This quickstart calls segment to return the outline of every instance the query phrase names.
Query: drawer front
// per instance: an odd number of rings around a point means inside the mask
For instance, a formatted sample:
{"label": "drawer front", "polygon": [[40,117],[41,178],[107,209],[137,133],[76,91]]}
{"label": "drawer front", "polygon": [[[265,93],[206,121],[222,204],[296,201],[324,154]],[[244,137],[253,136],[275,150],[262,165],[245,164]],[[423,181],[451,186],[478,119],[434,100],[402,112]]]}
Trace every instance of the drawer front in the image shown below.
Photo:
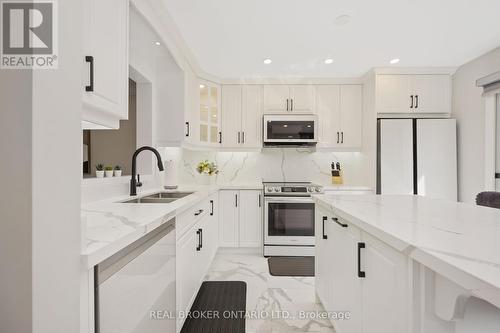
{"label": "drawer front", "polygon": [[181,237],[194,225],[203,219],[207,215],[209,215],[211,209],[208,197],[202,201],[198,203],[191,207],[181,214],[176,218],[176,222],[177,240]]}

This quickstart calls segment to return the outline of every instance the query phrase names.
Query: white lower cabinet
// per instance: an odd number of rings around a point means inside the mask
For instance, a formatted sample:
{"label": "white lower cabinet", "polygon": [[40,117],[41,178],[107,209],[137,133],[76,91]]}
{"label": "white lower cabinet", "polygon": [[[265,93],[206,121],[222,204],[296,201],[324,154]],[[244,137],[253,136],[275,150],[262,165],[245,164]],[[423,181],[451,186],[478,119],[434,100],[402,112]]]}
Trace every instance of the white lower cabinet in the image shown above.
{"label": "white lower cabinet", "polygon": [[346,221],[337,217],[329,210],[317,208],[316,215],[316,248],[316,293],[327,311],[350,311],[350,320],[331,320],[338,333],[355,332],[403,332],[407,330],[408,324],[407,312],[408,300],[407,291],[409,287],[407,273],[407,257],[403,254],[390,247]]}
{"label": "white lower cabinet", "polygon": [[[177,286],[177,311],[188,312],[198,292],[200,286],[208,270],[218,248],[218,234],[217,193],[210,197],[186,212],[179,217],[181,221],[185,224],[188,216],[191,216],[191,227],[178,239],[176,248],[177,252],[176,280]],[[181,330],[184,321],[181,316],[178,316],[177,323],[177,333]]]}
{"label": "white lower cabinet", "polygon": [[262,191],[258,190],[221,190],[219,193],[220,217],[219,222],[219,245],[222,247],[260,247],[262,244]]}

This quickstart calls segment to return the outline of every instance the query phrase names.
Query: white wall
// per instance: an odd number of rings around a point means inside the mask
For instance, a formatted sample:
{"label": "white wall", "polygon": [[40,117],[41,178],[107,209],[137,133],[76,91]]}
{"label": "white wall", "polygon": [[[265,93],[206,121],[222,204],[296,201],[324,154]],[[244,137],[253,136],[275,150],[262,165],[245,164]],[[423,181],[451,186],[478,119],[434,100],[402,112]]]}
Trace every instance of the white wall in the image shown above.
{"label": "white wall", "polygon": [[59,68],[55,70],[0,70],[0,98],[1,102],[0,123],[0,151],[2,158],[1,169],[3,189],[0,200],[0,331],[11,333],[44,332],[58,333],[79,332],[80,213],[81,139],[82,53],[82,2],[77,0],[58,1],[58,14]]}
{"label": "white wall", "polygon": [[458,179],[459,201],[474,203],[476,194],[483,191],[484,179],[484,113],[482,109],[482,88],[476,87],[476,80],[494,72],[500,71],[500,48],[498,48],[460,67],[453,77],[453,106],[452,117],[457,119],[458,141]]}

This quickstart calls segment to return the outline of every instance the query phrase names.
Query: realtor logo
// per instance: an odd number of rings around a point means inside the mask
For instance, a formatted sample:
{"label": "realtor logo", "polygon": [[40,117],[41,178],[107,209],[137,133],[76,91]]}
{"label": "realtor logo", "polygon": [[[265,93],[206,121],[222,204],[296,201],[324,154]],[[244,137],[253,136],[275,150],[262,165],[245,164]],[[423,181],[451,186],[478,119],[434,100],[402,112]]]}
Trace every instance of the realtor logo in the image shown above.
{"label": "realtor logo", "polygon": [[57,32],[55,4],[55,0],[34,1],[28,2],[8,0],[0,1],[1,9],[1,56],[0,67],[6,69],[53,69],[57,68]]}

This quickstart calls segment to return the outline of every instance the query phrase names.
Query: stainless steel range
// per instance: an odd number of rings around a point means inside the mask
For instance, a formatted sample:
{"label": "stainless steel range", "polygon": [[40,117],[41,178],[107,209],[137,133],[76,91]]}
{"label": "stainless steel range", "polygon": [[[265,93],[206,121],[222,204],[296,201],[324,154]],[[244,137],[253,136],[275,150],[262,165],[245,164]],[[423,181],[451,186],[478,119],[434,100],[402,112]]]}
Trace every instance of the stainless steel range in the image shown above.
{"label": "stainless steel range", "polygon": [[264,256],[314,256],[315,234],[315,204],[310,195],[323,193],[323,187],[307,182],[281,183],[264,182]]}

